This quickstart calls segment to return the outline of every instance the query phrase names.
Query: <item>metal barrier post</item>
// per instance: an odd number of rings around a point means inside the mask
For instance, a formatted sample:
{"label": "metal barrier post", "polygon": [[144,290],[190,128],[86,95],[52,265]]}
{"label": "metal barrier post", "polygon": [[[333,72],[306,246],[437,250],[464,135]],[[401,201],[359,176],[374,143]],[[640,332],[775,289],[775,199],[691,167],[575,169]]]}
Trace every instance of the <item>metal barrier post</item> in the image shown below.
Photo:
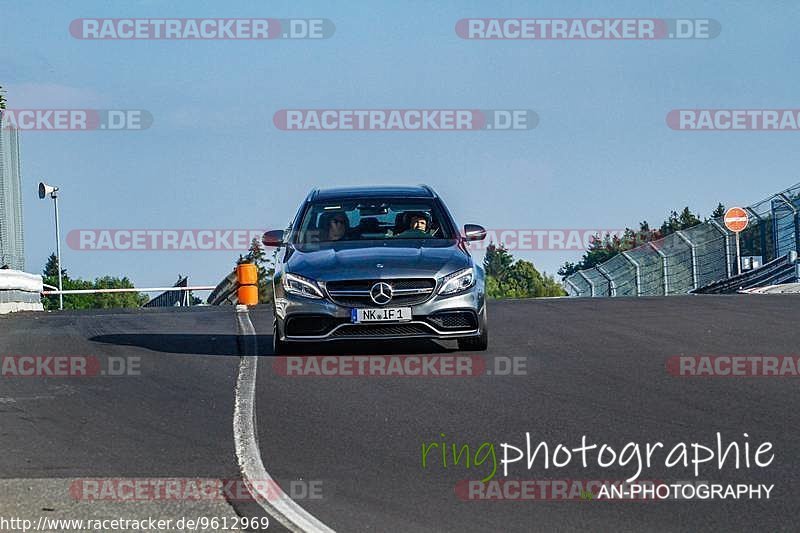
{"label": "metal barrier post", "polygon": [[[764,262],[768,262],[777,258],[777,249],[776,247],[774,257],[769,256],[767,252],[765,226],[761,217],[750,207],[743,208],[752,215],[758,221],[760,244],[761,251]],[[777,240],[772,246],[777,246]],[[776,222],[773,216],[773,224]]]}
{"label": "metal barrier post", "polygon": [[730,260],[731,254],[729,236],[724,227],[716,220],[712,218],[709,222],[722,233],[725,244],[725,255],[726,275],[729,279],[732,276]]}
{"label": "metal barrier post", "polygon": [[790,264],[794,264],[795,268],[795,280],[800,282],[800,262],[798,262],[798,251],[790,251],[788,255],[788,260]]}
{"label": "metal barrier post", "polygon": [[676,231],[676,234],[685,242],[689,245],[692,261],[692,265],[693,289],[699,288],[698,278],[699,280],[698,266],[696,252],[696,248],[694,244],[688,237],[684,235],[682,231]]}
{"label": "metal barrier post", "polygon": [[596,268],[601,275],[608,280],[609,286],[609,296],[614,297],[616,296],[616,283],[608,273],[604,271],[601,267],[602,265],[598,264]]}
{"label": "metal barrier post", "polygon": [[640,265],[629,255],[627,251],[624,251],[620,253],[626,259],[634,266],[636,274],[635,275],[636,293],[637,297],[641,295],[641,272]]}
{"label": "metal barrier post", "polygon": [[652,242],[648,242],[648,244],[652,249],[656,251],[658,255],[662,258],[663,284],[663,290],[665,296],[669,294],[669,283],[668,274],[667,257],[665,253],[661,250]]}
{"label": "metal barrier post", "polygon": [[584,273],[580,270],[576,272],[586,281],[590,288],[590,297],[594,297],[595,295],[595,289],[593,284]]}
{"label": "metal barrier post", "polygon": [[775,196],[785,203],[792,210],[795,234],[795,244],[794,249],[796,250],[800,249],[800,228],[798,228],[798,210],[790,200],[782,193]]}
{"label": "metal barrier post", "polygon": [[578,287],[572,282],[568,279],[570,278],[565,278],[565,283],[569,284],[572,288],[574,290],[574,294],[575,296],[579,296],[580,295],[580,291]]}

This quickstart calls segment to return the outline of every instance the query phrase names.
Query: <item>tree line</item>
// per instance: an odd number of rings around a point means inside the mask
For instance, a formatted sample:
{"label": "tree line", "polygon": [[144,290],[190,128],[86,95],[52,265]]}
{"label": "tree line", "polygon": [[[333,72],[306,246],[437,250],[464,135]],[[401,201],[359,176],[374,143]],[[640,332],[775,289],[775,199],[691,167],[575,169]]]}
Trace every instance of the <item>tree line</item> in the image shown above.
{"label": "tree line", "polygon": [[[483,264],[486,276],[486,296],[493,299],[514,298],[553,297],[566,295],[562,285],[552,276],[538,271],[532,262],[516,258],[501,245],[491,243],[487,246]],[[558,271],[558,275],[563,279],[579,270],[591,268],[610,259],[620,253],[671,234],[703,223],[699,215],[692,212],[687,206],[679,212],[672,210],[658,229],[652,230],[647,221],[640,222],[638,230],[626,228],[622,236],[615,235],[593,236],[589,247],[578,262],[565,262]],[[133,292],[110,294],[69,295],[64,300],[65,309],[117,308],[122,307],[140,307],[150,299],[144,294]],[[275,253],[268,257],[259,239],[253,239],[247,253],[239,256],[237,263],[255,263],[258,270],[259,303],[270,303],[274,299],[272,279],[275,269]],[[63,286],[64,290],[79,289],[133,288],[133,283],[126,277],[103,276],[92,281],[69,277],[66,269],[62,269]],[[51,254],[43,271],[45,284],[55,286],[58,282],[57,260],[55,254]],[[58,296],[48,296],[43,298],[44,309],[58,309]],[[722,217],[726,209],[721,202],[711,214],[712,218]],[[192,296],[192,305],[200,303],[199,299]]]}
{"label": "tree line", "polygon": [[659,240],[673,233],[693,227],[706,222],[711,218],[718,218],[724,215],[726,208],[721,202],[716,207],[709,218],[701,220],[700,215],[692,212],[687,205],[680,212],[672,210],[658,229],[653,230],[647,221],[640,222],[638,231],[627,227],[621,236],[607,234],[603,236],[597,234],[591,239],[589,247],[578,262],[565,262],[557,273],[563,280],[577,271],[592,268],[610,259],[624,251],[630,250],[648,242]]}
{"label": "tree line", "polygon": [[487,247],[483,263],[486,276],[486,293],[487,297],[496,299],[564,296],[566,293],[563,288],[553,277],[538,271],[531,262],[522,259],[516,260],[504,247],[490,243]]}
{"label": "tree line", "polygon": [[[148,296],[137,292],[118,293],[78,294],[64,295],[64,309],[96,309],[140,307],[150,300]],[[61,268],[63,290],[111,289],[122,288],[134,288],[134,284],[126,277],[103,276],[90,280],[70,277],[66,269]],[[58,287],[58,262],[55,254],[51,254],[48,259],[43,272],[43,280],[45,284]],[[57,310],[59,306],[59,299],[57,295],[52,295],[41,298],[45,310]]]}

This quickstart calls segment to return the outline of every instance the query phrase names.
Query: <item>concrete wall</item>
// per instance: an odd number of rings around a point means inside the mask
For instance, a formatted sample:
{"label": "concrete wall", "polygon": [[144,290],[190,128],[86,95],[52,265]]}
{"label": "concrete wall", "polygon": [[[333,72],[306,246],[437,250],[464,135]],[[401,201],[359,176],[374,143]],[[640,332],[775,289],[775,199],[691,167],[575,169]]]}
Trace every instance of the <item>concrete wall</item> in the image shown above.
{"label": "concrete wall", "polygon": [[41,294],[43,283],[41,276],[16,270],[0,269],[0,314],[21,311],[42,311]]}

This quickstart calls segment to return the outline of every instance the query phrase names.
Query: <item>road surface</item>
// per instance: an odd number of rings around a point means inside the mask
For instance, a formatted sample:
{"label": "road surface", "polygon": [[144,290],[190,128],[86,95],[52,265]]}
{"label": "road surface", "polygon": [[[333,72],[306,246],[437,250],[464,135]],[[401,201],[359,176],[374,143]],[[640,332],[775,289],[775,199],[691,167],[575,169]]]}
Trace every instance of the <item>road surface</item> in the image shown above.
{"label": "road surface", "polygon": [[[736,295],[651,298],[509,300],[489,303],[490,350],[478,355],[492,374],[472,377],[286,377],[270,352],[271,312],[262,306],[251,311],[259,346],[256,403],[257,438],[264,467],[285,487],[296,487],[297,503],[336,531],[682,531],[791,530],[797,510],[795,487],[800,481],[798,428],[800,421],[799,381],[791,378],[683,378],[670,375],[664,366],[669,357],[698,354],[797,354],[797,295]],[[86,355],[97,358],[103,370],[109,361],[138,361],[141,369],[124,377],[3,377],[0,395],[0,495],[0,515],[123,516],[152,512],[173,518],[226,513],[257,517],[265,512],[252,501],[80,502],[67,489],[78,479],[173,478],[239,480],[232,421],[239,359],[233,308],[215,308],[22,314],[0,318],[2,356]],[[775,459],[768,468],[705,470],[699,479],[726,483],[775,484],[769,500],[621,502],[603,501],[463,501],[454,490],[459,481],[484,477],[488,463],[470,469],[433,460],[423,469],[420,448],[435,441],[470,445],[473,451],[483,442],[523,445],[526,431],[534,441],[576,446],[582,437],[621,448],[626,442],[713,443],[717,431],[729,440],[773,443]],[[511,467],[514,479],[625,479],[631,468],[582,468],[574,460],[569,467],[527,470],[522,461]],[[335,347],[319,351],[323,354],[458,356],[452,345],[426,342],[362,346],[356,351]],[[669,481],[692,479],[689,472],[655,466],[641,477]],[[510,361],[524,362],[515,375],[495,375]],[[316,497],[301,497],[310,486]]]}

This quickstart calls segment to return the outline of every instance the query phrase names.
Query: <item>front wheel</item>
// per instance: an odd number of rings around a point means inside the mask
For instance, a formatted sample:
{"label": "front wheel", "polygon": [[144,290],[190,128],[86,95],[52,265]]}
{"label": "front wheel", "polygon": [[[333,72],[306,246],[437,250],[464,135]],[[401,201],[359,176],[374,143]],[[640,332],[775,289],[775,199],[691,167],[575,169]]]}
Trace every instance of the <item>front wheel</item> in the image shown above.
{"label": "front wheel", "polygon": [[488,347],[488,328],[485,326],[480,336],[459,338],[457,338],[459,350],[472,351],[485,351]]}

